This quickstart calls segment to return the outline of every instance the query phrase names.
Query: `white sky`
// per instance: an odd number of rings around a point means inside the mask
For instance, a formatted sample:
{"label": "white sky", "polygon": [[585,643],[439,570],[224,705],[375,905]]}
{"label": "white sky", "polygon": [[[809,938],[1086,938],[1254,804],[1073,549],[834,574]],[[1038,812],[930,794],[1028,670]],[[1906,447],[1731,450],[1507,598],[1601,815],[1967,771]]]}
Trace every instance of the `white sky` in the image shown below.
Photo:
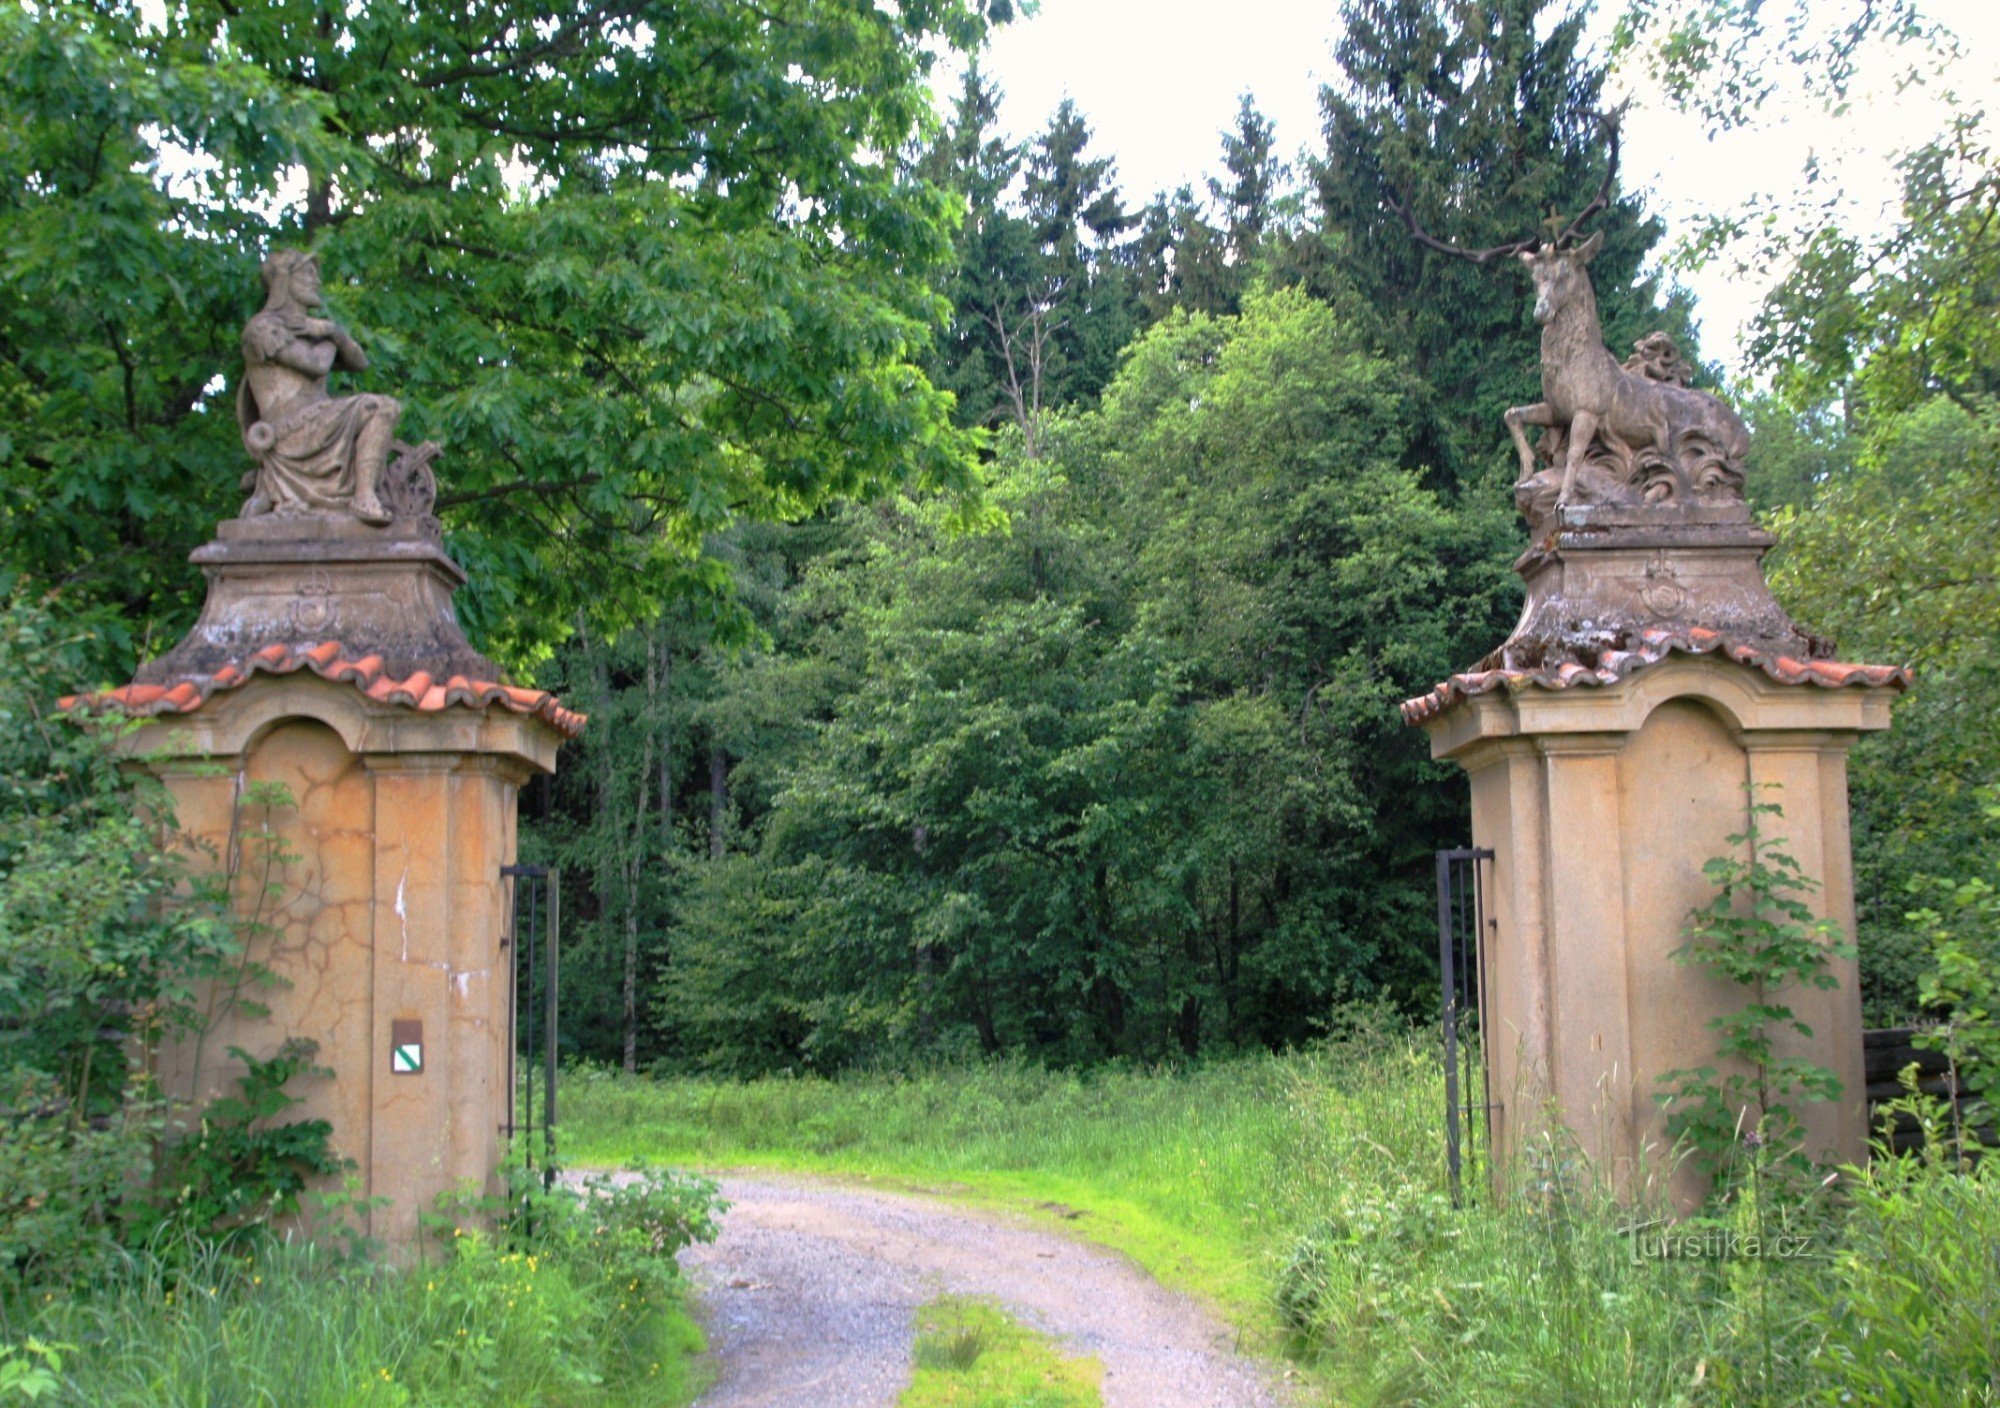
{"label": "white sky", "polygon": [[[1064,95],[1074,99],[1092,126],[1096,152],[1115,156],[1122,189],[1131,205],[1184,183],[1196,186],[1220,165],[1220,132],[1233,123],[1239,94],[1248,89],[1274,125],[1277,149],[1287,155],[1320,142],[1319,88],[1338,69],[1331,55],[1338,21],[1332,0],[1043,0],[1038,15],[999,31],[983,66],[1004,90],[1001,124],[1017,139],[1035,134]],[[1896,192],[1893,156],[1942,130],[1944,107],[1936,86],[1897,94],[1884,76],[1857,89],[1850,114],[1839,120],[1800,100],[1774,103],[1759,126],[1710,141],[1694,119],[1677,117],[1639,95],[1625,121],[1624,185],[1647,194],[1649,208],[1669,222],[1670,239],[1692,213],[1737,209],[1753,196],[1800,192],[1807,153],[1817,148],[1825,178],[1845,196],[1849,220],[1873,222]],[[1931,0],[1925,10],[1959,35],[1963,55],[1944,81],[2000,121],[2000,4],[1992,0]],[[1705,356],[1735,367],[1744,324],[1769,280],[1741,276],[1718,261],[1681,279],[1698,298]]]}

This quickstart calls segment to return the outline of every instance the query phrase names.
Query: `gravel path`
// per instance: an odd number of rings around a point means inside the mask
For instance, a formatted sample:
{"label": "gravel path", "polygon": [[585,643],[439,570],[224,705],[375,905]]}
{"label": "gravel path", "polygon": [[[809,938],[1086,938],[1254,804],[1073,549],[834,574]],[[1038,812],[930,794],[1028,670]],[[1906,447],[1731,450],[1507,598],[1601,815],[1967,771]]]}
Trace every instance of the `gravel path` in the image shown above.
{"label": "gravel path", "polygon": [[1231,1333],[1192,1300],[1167,1291],[1115,1254],[1008,1217],[900,1194],[789,1176],[745,1175],[720,1180],[729,1205],[718,1242],[681,1253],[702,1301],[721,1376],[696,1408],[890,1408],[909,1378],[913,1311],[943,1293],[996,1300],[1021,1321],[1060,1340],[1068,1353],[1093,1355],[1103,1363],[1105,1408],[1280,1408],[1287,1400],[1275,1375],[1233,1351]]}

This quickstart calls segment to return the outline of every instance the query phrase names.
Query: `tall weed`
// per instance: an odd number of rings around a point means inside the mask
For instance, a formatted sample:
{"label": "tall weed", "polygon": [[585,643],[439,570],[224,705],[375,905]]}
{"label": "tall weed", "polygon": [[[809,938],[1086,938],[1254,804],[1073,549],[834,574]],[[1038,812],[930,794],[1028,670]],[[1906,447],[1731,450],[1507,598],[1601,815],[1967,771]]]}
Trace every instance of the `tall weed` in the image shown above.
{"label": "tall weed", "polygon": [[[1478,1196],[1453,1209],[1443,1174],[1441,1060],[1430,1040],[1365,1033],[1305,1051],[1178,1069],[1056,1073],[1010,1063],[896,1075],[721,1082],[578,1072],[568,1085],[569,1147],[577,1158],[618,1159],[640,1150],[687,1163],[829,1170],[960,1187],[1056,1210],[1080,1233],[1123,1248],[1162,1279],[1216,1298],[1257,1344],[1286,1347],[1333,1402],[1357,1405],[1478,1405],[1495,1408],[1989,1401],[2000,1312],[2000,1174],[1960,1178],[1949,1163],[1877,1164],[1807,1202],[1760,1199],[1755,1181],[1707,1219],[1679,1220],[1614,1200],[1576,1149],[1549,1142],[1517,1174],[1509,1199]],[[1904,1396],[1894,1365],[1913,1383],[1929,1375],[1932,1397]]]}

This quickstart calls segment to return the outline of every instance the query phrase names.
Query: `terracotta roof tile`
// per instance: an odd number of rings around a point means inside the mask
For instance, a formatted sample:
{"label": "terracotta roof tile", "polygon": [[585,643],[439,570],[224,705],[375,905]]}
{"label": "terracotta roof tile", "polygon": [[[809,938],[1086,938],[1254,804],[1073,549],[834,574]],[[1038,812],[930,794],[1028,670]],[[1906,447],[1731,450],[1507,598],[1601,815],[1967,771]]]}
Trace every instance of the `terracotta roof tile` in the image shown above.
{"label": "terracotta roof tile", "polygon": [[1676,652],[1687,654],[1722,653],[1744,665],[1760,669],[1778,683],[1836,688],[1849,685],[1906,688],[1911,678],[1908,668],[1795,658],[1732,641],[1710,628],[1691,626],[1670,630],[1655,627],[1642,632],[1636,649],[1604,652],[1594,669],[1572,660],[1539,669],[1494,669],[1454,675],[1423,696],[1405,701],[1400,708],[1406,724],[1419,725],[1439,716],[1467,697],[1504,689],[1511,692],[1527,688],[1559,689],[1608,685]]}
{"label": "terracotta roof tile", "polygon": [[326,642],[302,651],[279,643],[262,648],[238,665],[229,663],[208,676],[182,681],[171,686],[132,684],[91,696],[75,696],[62,700],[62,707],[90,712],[117,711],[141,717],[194,711],[215,694],[239,687],[256,673],[289,674],[305,668],[328,680],[349,683],[376,702],[403,705],[424,712],[440,712],[458,705],[478,710],[494,705],[540,718],[571,739],[581,734],[587,717],[561,706],[551,693],[456,676],[440,681],[422,670],[402,680],[385,675],[379,654],[349,659],[338,642]]}

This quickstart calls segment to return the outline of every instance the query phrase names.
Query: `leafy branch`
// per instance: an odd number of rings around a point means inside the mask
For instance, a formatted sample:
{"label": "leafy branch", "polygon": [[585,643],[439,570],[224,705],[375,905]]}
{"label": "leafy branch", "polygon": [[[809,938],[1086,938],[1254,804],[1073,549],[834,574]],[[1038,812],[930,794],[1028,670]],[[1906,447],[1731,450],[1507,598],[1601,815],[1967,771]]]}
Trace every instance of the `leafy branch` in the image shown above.
{"label": "leafy branch", "polygon": [[1754,1173],[1770,1166],[1805,1171],[1804,1134],[1792,1102],[1838,1100],[1844,1087],[1832,1070],[1797,1055],[1779,1054],[1779,1040],[1789,1034],[1811,1039],[1815,1032],[1780,995],[1791,990],[1832,990],[1840,985],[1832,961],[1854,959],[1856,950],[1831,919],[1816,916],[1807,899],[1821,887],[1759,820],[1783,818],[1779,804],[1759,801],[1752,786],[1745,829],[1726,838],[1736,852],[1707,860],[1702,873],[1717,889],[1713,901],[1690,911],[1684,943],[1673,952],[1677,962],[1705,969],[1747,992],[1747,1002],[1705,1024],[1716,1037],[1716,1064],[1670,1071],[1659,1076],[1669,1135],[1689,1149],[1708,1173],[1722,1177],[1746,1151]]}

